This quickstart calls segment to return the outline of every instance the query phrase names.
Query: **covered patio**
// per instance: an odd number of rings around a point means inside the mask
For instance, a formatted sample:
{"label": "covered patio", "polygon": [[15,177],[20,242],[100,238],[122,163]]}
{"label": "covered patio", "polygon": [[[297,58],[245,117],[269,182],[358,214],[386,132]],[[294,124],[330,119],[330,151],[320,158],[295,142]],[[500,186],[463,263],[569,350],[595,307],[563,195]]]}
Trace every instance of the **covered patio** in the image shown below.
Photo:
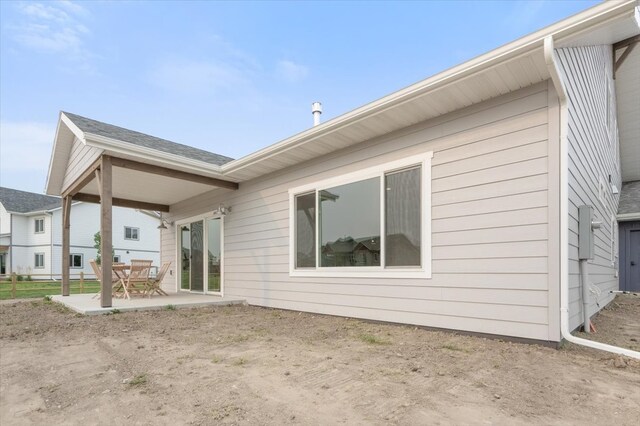
{"label": "covered patio", "polygon": [[[112,256],[103,256],[99,280],[101,284],[100,301],[85,295],[69,296],[70,256],[70,207],[74,201],[100,203],[100,215],[101,253],[112,253],[112,207],[117,206],[164,213],[168,213],[172,205],[215,189],[231,191],[238,189],[238,182],[220,178],[219,166],[231,160],[230,158],[64,112],[61,112],[47,181],[47,193],[62,196],[62,295],[54,299],[81,313],[98,313],[116,309],[123,310],[156,309],[169,305],[178,306],[223,303],[239,303],[243,300],[228,300],[223,297],[189,293],[175,293],[177,286],[169,296],[159,296],[129,300],[114,299],[112,292]],[[181,273],[178,258],[172,256],[169,276],[177,277]]]}
{"label": "covered patio", "polygon": [[245,299],[238,298],[180,292],[176,293],[169,293],[169,296],[148,298],[140,297],[136,297],[129,299],[112,298],[112,306],[104,307],[99,305],[93,294],[76,294],[68,296],[56,295],[51,297],[53,301],[59,303],[76,312],[87,315],[95,315],[111,313],[115,310],[119,312],[150,310],[175,309],[191,307],[236,305],[241,304],[246,304]]}

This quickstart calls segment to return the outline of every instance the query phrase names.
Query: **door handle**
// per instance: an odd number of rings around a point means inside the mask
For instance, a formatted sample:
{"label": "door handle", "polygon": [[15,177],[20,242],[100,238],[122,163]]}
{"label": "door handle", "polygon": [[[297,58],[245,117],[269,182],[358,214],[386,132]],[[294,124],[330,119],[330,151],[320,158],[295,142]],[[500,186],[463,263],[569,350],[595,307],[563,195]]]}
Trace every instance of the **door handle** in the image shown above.
{"label": "door handle", "polygon": [[631,266],[635,266],[637,264],[633,261],[631,261]]}

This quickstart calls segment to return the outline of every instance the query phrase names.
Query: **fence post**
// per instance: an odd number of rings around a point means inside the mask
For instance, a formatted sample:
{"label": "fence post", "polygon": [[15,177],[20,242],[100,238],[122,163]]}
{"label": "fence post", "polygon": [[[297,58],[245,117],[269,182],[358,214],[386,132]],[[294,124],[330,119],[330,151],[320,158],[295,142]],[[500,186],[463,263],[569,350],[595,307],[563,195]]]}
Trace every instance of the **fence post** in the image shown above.
{"label": "fence post", "polygon": [[12,299],[15,299],[16,297],[16,287],[17,277],[15,272],[13,272],[11,276],[11,280],[12,284],[11,291]]}
{"label": "fence post", "polygon": [[84,293],[84,272],[80,272],[80,292],[81,294]]}

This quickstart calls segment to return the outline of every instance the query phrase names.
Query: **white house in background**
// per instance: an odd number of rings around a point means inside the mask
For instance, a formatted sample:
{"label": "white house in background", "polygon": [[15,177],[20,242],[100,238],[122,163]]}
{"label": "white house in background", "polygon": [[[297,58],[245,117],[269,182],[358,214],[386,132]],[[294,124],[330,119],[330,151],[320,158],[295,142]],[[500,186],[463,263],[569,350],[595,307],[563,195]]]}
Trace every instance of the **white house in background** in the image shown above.
{"label": "white house in background", "polygon": [[[639,121],[640,101],[618,102],[617,90],[636,87],[640,71],[637,64],[639,24],[636,0],[604,3],[237,160],[64,112],[59,117],[46,192],[70,200],[101,202],[106,225],[111,205],[151,205],[166,214],[167,228],[162,231],[161,261],[172,263],[163,285],[166,290],[234,296],[255,305],[467,331],[558,343],[613,299],[618,283],[617,217],[621,192],[627,191],[629,181],[640,180]],[[623,215],[630,220],[640,216],[639,204],[627,203]],[[591,206],[592,217],[580,219],[580,206]],[[112,305],[108,295],[99,302],[104,308]],[[601,222],[602,226],[592,230],[591,221]]]}
{"label": "white house in background", "polygon": [[[47,275],[59,278],[62,269],[61,260],[61,198],[0,187],[0,275],[8,275],[13,272],[23,275]],[[127,262],[131,259],[152,259],[155,265],[159,264],[160,232],[157,228],[160,223],[159,219],[147,213],[120,207],[115,207],[113,213],[113,238],[114,256],[118,261]],[[71,253],[69,261],[72,276],[81,273],[94,274],[88,261],[96,257],[97,251],[94,247],[94,234],[100,230],[98,205],[79,202],[72,204],[71,215],[73,222],[70,231],[70,239]]]}

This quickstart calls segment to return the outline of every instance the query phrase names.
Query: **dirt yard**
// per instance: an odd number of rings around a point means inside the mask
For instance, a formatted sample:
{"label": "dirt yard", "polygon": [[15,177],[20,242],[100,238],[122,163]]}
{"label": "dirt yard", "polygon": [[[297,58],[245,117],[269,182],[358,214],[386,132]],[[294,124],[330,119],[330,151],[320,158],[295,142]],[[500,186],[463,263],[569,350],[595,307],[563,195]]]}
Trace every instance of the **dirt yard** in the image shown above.
{"label": "dirt yard", "polygon": [[[640,415],[640,362],[568,345],[561,350],[394,325],[245,306],[126,313],[92,317],[79,316],[52,302],[36,301],[0,305],[0,425],[22,424],[498,424],[599,424],[636,425]],[[597,320],[598,334],[603,340],[638,347],[640,320],[640,297],[620,297]]]}

